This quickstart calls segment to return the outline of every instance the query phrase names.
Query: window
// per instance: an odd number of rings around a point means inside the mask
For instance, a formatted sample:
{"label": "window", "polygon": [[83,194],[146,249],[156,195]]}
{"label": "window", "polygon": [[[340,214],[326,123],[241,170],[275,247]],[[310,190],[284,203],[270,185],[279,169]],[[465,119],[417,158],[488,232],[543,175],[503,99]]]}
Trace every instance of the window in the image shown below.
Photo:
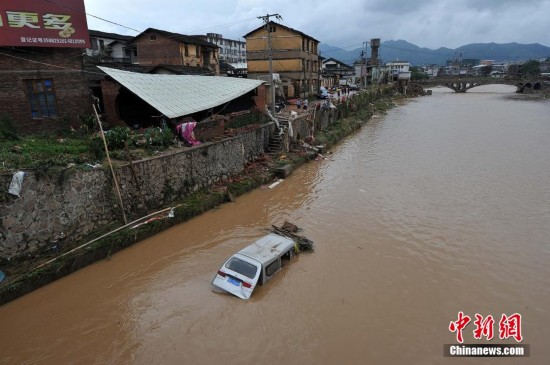
{"label": "window", "polygon": [[291,260],[292,254],[292,250],[290,250],[281,256],[281,267],[283,267]]}
{"label": "window", "polygon": [[276,32],[276,26],[269,26],[269,32],[271,33]]}
{"label": "window", "polygon": [[189,55],[188,46],[186,43],[184,46],[184,53],[187,58]]}
{"label": "window", "polygon": [[151,41],[155,41],[156,40],[156,36],[157,35],[154,34],[150,35],[150,39]]}
{"label": "window", "polygon": [[280,263],[278,259],[266,267],[266,275],[269,276],[270,276],[277,272],[280,268]]}
{"label": "window", "polygon": [[98,43],[98,39],[96,38],[91,38],[92,50],[98,50],[99,48]]}
{"label": "window", "polygon": [[105,48],[104,41],[105,40],[101,39],[99,41],[99,50],[103,50]]}
{"label": "window", "polygon": [[235,257],[232,257],[225,266],[229,269],[245,276],[249,278],[254,279],[256,275],[257,271],[257,267],[250,263]]}
{"label": "window", "polygon": [[198,46],[196,46],[196,56],[199,57],[200,57],[200,47]]}
{"label": "window", "polygon": [[52,79],[45,79],[41,80],[26,80],[27,95],[31,108],[31,114],[32,118],[51,118],[58,117],[55,92]]}

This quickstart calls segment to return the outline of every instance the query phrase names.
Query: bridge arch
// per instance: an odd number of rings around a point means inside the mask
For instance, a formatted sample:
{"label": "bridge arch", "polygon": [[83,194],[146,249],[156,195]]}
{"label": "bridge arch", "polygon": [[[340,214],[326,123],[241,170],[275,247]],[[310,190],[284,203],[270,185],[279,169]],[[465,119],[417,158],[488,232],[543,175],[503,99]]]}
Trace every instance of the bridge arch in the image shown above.
{"label": "bridge arch", "polygon": [[466,77],[462,78],[456,77],[436,77],[431,79],[425,80],[412,81],[411,83],[421,86],[423,89],[427,89],[431,87],[440,86],[448,88],[457,93],[463,93],[470,89],[480,86],[495,84],[502,84],[516,87],[516,93],[530,93],[539,91],[545,89],[550,89],[550,85],[539,79],[526,80],[522,79],[505,77],[501,78],[485,77]]}
{"label": "bridge arch", "polygon": [[[480,92],[478,91],[479,89],[477,88],[481,88],[485,86],[504,85],[507,87],[509,87],[511,92],[517,92],[519,89],[517,85],[508,84],[496,83],[495,84],[487,83],[488,84],[483,84],[475,85],[467,90],[474,89],[473,92]],[[506,92],[505,89],[503,89],[503,92]]]}

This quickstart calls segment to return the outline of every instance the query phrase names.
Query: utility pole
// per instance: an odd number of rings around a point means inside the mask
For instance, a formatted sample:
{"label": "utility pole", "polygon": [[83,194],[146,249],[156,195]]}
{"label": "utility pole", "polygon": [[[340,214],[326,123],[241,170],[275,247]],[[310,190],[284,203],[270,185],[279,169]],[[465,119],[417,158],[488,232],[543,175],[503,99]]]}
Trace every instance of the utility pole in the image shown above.
{"label": "utility pole", "polygon": [[264,20],[266,30],[268,34],[268,39],[269,61],[270,84],[271,90],[271,109],[274,116],[275,114],[275,89],[273,75],[273,63],[271,30],[269,24],[271,17],[275,17],[278,20],[282,20],[282,17],[278,14],[268,14],[264,16],[259,16],[256,18]]}

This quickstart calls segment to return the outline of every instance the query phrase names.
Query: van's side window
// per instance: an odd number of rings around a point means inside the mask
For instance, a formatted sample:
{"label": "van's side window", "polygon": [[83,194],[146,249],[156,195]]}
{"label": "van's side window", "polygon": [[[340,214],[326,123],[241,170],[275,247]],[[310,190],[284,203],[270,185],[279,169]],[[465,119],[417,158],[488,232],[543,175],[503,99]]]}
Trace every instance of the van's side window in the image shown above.
{"label": "van's side window", "polygon": [[283,267],[289,262],[291,258],[292,252],[293,251],[289,250],[281,256],[281,267]]}
{"label": "van's side window", "polygon": [[273,275],[276,272],[280,269],[280,263],[278,259],[273,262],[266,267],[266,275],[269,276]]}

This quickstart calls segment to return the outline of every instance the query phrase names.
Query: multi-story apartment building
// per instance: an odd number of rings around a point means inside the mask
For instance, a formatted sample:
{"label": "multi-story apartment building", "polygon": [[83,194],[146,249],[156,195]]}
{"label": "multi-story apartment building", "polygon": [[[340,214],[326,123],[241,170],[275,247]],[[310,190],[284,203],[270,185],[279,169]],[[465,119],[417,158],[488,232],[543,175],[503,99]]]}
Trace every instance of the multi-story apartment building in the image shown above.
{"label": "multi-story apartment building", "polygon": [[206,36],[197,36],[208,42],[212,43],[216,45],[220,48],[219,55],[220,61],[224,61],[230,64],[239,64],[246,63],[246,42],[224,38],[221,34],[211,33],[207,33]]}
{"label": "multi-story apartment building", "polygon": [[268,34],[270,33],[272,46],[273,72],[279,74],[281,79],[285,97],[304,97],[315,95],[319,89],[319,62],[318,47],[319,41],[299,31],[274,22],[270,22],[266,25],[257,28],[243,36],[246,40],[247,56],[248,78],[266,79],[269,74],[269,59]]}

